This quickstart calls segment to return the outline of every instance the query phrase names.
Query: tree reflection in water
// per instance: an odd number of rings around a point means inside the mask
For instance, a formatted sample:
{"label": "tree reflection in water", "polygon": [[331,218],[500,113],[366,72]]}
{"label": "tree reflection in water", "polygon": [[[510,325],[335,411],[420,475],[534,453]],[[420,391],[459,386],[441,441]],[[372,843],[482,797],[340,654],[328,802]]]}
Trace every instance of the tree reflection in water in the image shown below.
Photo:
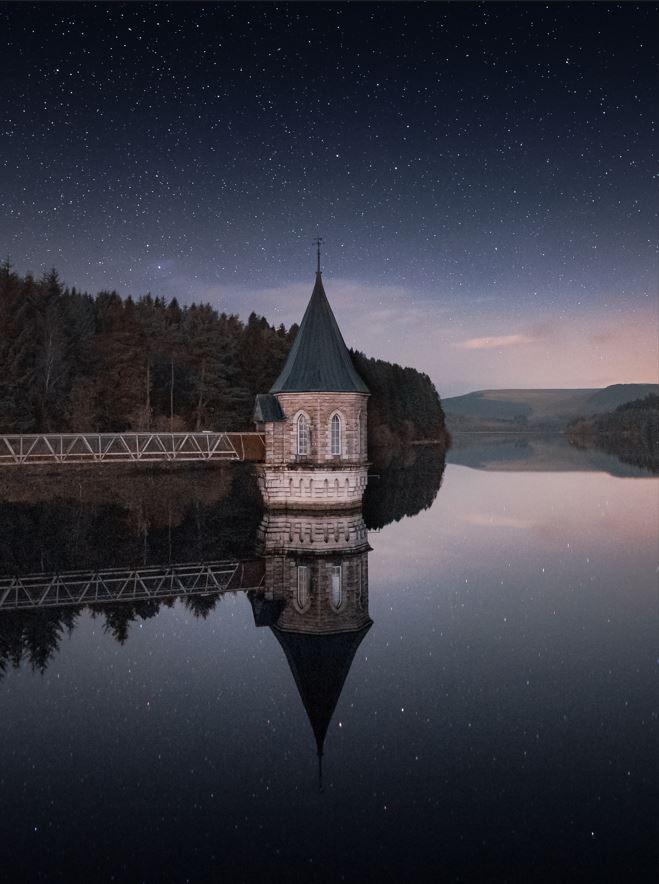
{"label": "tree reflection in water", "polygon": [[[0,574],[15,574],[156,564],[164,567],[176,561],[265,558],[266,585],[287,562],[289,583],[285,592],[250,594],[256,625],[271,625],[290,662],[298,657],[286,635],[327,635],[338,623],[337,633],[358,632],[367,622],[367,528],[377,528],[431,506],[440,486],[444,468],[443,455],[433,446],[411,449],[406,462],[381,455],[365,496],[363,513],[346,518],[323,516],[291,518],[285,530],[280,516],[264,517],[252,470],[234,465],[226,469],[144,473],[99,480],[94,474],[61,479],[50,488],[48,476],[32,483],[3,479],[4,502],[0,506]],[[23,663],[43,672],[65,636],[73,629],[84,610],[103,621],[103,629],[121,644],[127,641],[132,623],[156,617],[162,605],[174,606],[177,596],[165,599],[19,611],[0,611],[0,674]],[[186,595],[183,602],[192,615],[205,619],[214,611],[222,595],[217,591]],[[308,574],[309,606],[301,611],[298,596],[298,573]],[[341,576],[342,605],[332,607],[332,577],[335,583],[339,572]],[[360,592],[366,606],[350,627],[348,617],[356,613],[356,598]],[[300,688],[306,706],[312,690]]]}

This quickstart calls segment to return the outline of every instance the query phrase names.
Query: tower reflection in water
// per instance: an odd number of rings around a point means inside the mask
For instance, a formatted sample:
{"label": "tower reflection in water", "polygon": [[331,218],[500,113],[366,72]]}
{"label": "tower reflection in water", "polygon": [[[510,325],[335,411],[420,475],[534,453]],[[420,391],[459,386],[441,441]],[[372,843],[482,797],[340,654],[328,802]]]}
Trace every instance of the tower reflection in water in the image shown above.
{"label": "tower reflection in water", "polygon": [[326,734],[358,647],[372,624],[368,607],[368,537],[361,511],[340,514],[309,512],[292,513],[266,512],[260,526],[258,537],[258,553],[263,556],[265,569],[263,591],[249,593],[256,625],[270,628],[284,651],[315,737],[318,759],[319,783],[322,789],[322,760]]}

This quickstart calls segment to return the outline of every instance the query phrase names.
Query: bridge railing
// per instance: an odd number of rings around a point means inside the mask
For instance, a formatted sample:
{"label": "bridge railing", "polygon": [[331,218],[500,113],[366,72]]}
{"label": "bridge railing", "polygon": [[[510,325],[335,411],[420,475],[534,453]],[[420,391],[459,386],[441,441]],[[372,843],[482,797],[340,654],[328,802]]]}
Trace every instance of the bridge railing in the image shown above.
{"label": "bridge railing", "polygon": [[64,572],[55,574],[38,574],[0,577],[0,610],[23,610],[120,602],[131,602],[160,599],[174,596],[178,597],[259,589],[263,583],[264,569],[262,560],[244,562],[224,561],[188,563],[159,567]]}
{"label": "bridge railing", "polygon": [[162,433],[158,432],[126,433],[72,433],[68,434],[0,435],[0,465],[110,463],[112,462],[225,461],[263,460],[264,436],[259,433],[203,432]]}

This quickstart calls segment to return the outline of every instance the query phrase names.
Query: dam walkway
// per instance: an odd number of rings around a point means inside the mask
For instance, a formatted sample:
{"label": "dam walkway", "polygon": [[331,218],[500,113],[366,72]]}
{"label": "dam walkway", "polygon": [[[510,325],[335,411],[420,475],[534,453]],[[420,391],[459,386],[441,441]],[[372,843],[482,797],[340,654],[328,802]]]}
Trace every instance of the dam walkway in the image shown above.
{"label": "dam walkway", "polygon": [[191,462],[230,461],[263,461],[265,451],[265,436],[255,432],[127,432],[123,433],[74,433],[68,434],[0,435],[0,466],[12,466],[50,464],[81,464]]}

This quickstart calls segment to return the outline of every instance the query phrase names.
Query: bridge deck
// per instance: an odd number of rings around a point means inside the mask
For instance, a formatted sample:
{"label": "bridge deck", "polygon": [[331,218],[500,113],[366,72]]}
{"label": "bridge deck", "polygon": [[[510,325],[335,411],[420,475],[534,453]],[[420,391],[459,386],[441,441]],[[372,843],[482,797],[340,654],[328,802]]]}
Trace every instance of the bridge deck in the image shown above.
{"label": "bridge deck", "polygon": [[232,561],[185,563],[162,567],[149,567],[130,569],[110,569],[95,571],[76,571],[53,574],[35,574],[23,576],[0,577],[0,612],[119,602],[131,602],[166,598],[251,590],[261,588],[264,575],[263,560],[244,562]]}
{"label": "bridge deck", "polygon": [[143,463],[213,461],[261,461],[264,457],[264,435],[259,433],[223,433],[219,432],[159,433],[76,433],[68,434],[0,435],[0,465],[113,463],[120,462],[139,462]]}

